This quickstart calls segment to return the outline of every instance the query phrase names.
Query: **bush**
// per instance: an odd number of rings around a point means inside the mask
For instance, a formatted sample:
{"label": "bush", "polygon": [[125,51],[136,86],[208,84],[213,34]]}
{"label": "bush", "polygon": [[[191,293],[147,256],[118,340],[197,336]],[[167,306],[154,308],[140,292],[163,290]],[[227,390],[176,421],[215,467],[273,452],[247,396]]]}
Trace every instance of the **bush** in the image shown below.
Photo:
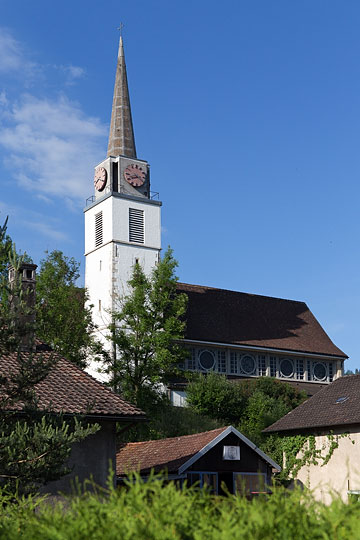
{"label": "bush", "polygon": [[315,501],[308,493],[297,490],[291,492],[276,488],[269,498],[258,498],[251,501],[236,496],[214,497],[192,488],[179,491],[172,483],[166,485],[160,478],[152,478],[146,485],[139,480],[125,488],[73,497],[62,503],[48,504],[42,500],[22,499],[13,504],[4,494],[0,503],[0,538],[11,540],[21,538],[41,540],[89,540],[93,539],[110,540],[144,539],[148,540],[183,539],[230,540],[323,539],[350,539],[359,538],[360,528],[358,517],[359,507],[358,503],[345,504],[337,497],[329,507]]}

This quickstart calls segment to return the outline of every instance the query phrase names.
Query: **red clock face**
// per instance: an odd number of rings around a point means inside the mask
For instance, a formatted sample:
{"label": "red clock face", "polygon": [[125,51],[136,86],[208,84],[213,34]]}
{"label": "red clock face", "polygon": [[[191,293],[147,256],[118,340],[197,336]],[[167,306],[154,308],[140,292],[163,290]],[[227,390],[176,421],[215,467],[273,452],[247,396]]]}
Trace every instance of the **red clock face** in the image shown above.
{"label": "red clock face", "polygon": [[132,164],[127,167],[124,172],[124,176],[126,181],[130,184],[135,187],[139,187],[143,185],[144,184],[146,175],[144,170],[138,165],[136,164]]}
{"label": "red clock face", "polygon": [[107,172],[105,168],[104,167],[100,167],[95,170],[94,181],[94,185],[96,190],[98,191],[102,191],[105,187],[107,180]]}

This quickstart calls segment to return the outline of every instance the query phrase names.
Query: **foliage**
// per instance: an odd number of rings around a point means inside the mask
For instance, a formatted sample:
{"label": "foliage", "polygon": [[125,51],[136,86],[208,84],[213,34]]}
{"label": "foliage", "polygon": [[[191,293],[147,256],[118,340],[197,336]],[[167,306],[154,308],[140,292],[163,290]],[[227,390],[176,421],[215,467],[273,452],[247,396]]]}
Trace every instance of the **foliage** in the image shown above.
{"label": "foliage", "polygon": [[9,540],[24,538],[40,540],[81,540],[96,539],[109,540],[120,538],[124,540],[178,540],[182,539],[193,540],[205,539],[210,540],[316,540],[352,540],[360,536],[359,503],[346,504],[336,496],[328,507],[314,500],[308,492],[297,490],[291,492],[277,488],[269,498],[255,498],[251,501],[241,497],[212,497],[206,493],[193,488],[177,490],[172,483],[166,484],[161,479],[154,477],[145,484],[133,477],[126,488],[90,493],[69,498],[63,502],[47,504],[41,499],[19,499],[14,505],[4,493],[0,500],[0,537]]}
{"label": "foliage", "polygon": [[349,370],[348,369],[345,373],[346,376],[351,375],[358,375],[360,374],[360,370],[357,368],[356,367],[355,371]]}
{"label": "foliage", "polygon": [[79,276],[79,264],[73,257],[69,258],[60,251],[55,250],[50,253],[46,252],[46,258],[40,261],[40,270],[37,277],[36,298],[37,334],[40,339],[51,345],[54,350],[83,369],[86,365],[86,359],[91,355],[103,355],[100,344],[96,342],[92,334],[94,327],[92,320],[90,306],[85,305],[88,299],[85,289],[76,286],[76,282]]}
{"label": "foliage", "polygon": [[177,370],[176,366],[184,357],[186,353],[178,342],[183,337],[185,326],[183,318],[186,308],[187,295],[175,293],[177,280],[175,273],[177,263],[173,256],[172,251],[169,247],[164,256],[154,268],[150,276],[146,276],[139,263],[135,263],[129,284],[130,294],[120,300],[120,309],[111,314],[113,322],[111,329],[112,339],[116,347],[116,356],[107,365],[106,370],[112,377],[111,384],[128,400],[147,410],[148,403],[153,399],[157,401],[157,395]]}
{"label": "foliage", "polygon": [[[334,452],[339,446],[339,440],[343,438],[350,438],[349,433],[334,434],[333,432],[323,435],[327,441],[319,447],[316,442],[316,434],[285,436],[280,437],[278,442],[284,457],[284,466],[279,479],[296,478],[297,474],[303,466],[316,465],[325,466],[330,460]],[[356,442],[352,440],[353,445]]]}
{"label": "foliage", "polygon": [[211,372],[207,375],[199,374],[192,374],[191,381],[187,388],[187,402],[190,408],[201,415],[206,415],[214,419],[222,419],[227,424],[238,425],[241,417],[246,407],[248,397],[239,385],[231,383],[225,376]]}
{"label": "foliage", "polygon": [[14,246],[7,240],[6,223],[0,230],[0,259],[10,262],[14,270],[14,281],[9,285],[5,273],[0,274],[0,390],[0,486],[5,486],[9,491],[26,494],[37,489],[41,485],[58,478],[70,470],[65,464],[70,453],[72,444],[97,431],[98,426],[85,426],[76,418],[71,423],[65,422],[61,416],[39,410],[34,386],[46,377],[56,362],[56,356],[36,354],[35,336],[35,326],[30,299],[31,290],[22,287],[20,273],[23,258],[17,256]]}
{"label": "foliage", "polygon": [[139,423],[135,426],[118,437],[123,442],[130,442],[159,439],[193,434],[218,428],[223,426],[222,422],[197,413],[189,408],[172,406],[168,399],[163,396],[159,396],[157,401],[151,400],[151,407],[147,406],[147,411],[149,422],[145,423]]}
{"label": "foliage", "polygon": [[13,245],[12,241],[10,237],[7,233],[7,228],[8,218],[6,218],[4,224],[0,228],[0,278],[3,282],[7,277],[7,271],[9,262],[8,257],[9,253],[13,250]]}
{"label": "foliage", "polygon": [[39,487],[53,480],[58,479],[71,471],[66,462],[70,456],[72,444],[79,441],[99,430],[99,425],[86,426],[77,418],[65,421],[61,415],[53,415],[33,410],[24,413],[21,417],[13,413],[3,413],[0,423],[0,485],[5,486],[8,490],[25,494],[36,492]]}
{"label": "foliage", "polygon": [[187,389],[187,401],[190,408],[201,414],[207,415],[211,418],[222,420],[224,425],[234,425],[253,442],[271,456],[277,462],[282,462],[282,454],[277,443],[278,435],[267,436],[261,431],[273,423],[306,399],[306,395],[287,384],[268,377],[264,377],[257,379],[249,379],[237,382],[227,380],[225,376],[214,373],[210,373],[205,376],[200,374],[194,376]]}

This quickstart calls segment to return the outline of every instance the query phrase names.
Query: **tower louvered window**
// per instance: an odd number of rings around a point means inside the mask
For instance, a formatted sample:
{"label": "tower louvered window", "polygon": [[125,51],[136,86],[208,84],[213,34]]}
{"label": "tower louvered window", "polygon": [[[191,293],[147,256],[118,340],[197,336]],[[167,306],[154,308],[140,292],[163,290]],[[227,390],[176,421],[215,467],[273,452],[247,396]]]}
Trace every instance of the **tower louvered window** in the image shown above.
{"label": "tower louvered window", "polygon": [[144,243],[144,211],[137,209],[129,208],[129,242]]}
{"label": "tower louvered window", "polygon": [[96,247],[100,246],[103,242],[103,215],[102,211],[96,214],[95,215],[95,247]]}

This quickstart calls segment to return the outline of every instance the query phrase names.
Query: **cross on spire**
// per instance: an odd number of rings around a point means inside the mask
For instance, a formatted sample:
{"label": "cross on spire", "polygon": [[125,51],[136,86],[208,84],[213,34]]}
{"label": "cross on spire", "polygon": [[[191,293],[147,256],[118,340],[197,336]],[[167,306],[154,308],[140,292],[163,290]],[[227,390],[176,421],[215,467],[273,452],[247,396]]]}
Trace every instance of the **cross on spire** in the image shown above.
{"label": "cross on spire", "polygon": [[120,31],[120,37],[122,37],[122,30],[124,26],[124,25],[121,21],[120,24],[118,28],[116,29]]}

